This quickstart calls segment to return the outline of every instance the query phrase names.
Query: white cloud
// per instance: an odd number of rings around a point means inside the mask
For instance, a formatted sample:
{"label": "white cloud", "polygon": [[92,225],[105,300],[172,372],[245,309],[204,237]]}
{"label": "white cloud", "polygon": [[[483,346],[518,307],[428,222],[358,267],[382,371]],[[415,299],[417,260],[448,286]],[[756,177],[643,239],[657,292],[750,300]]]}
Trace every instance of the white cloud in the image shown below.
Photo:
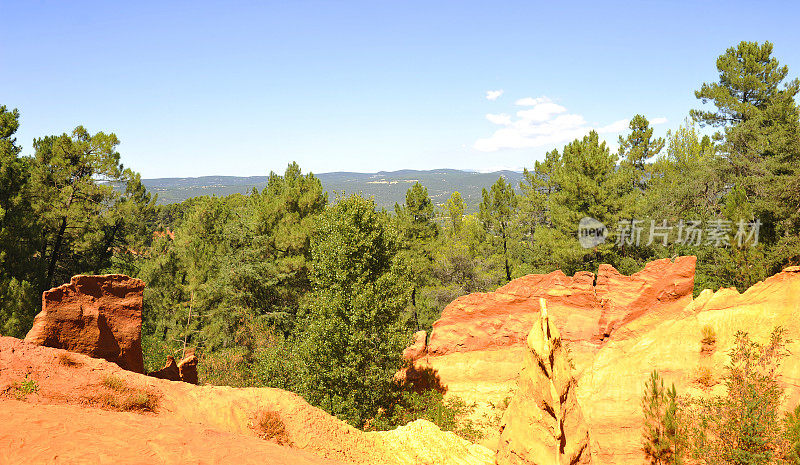
{"label": "white cloud", "polygon": [[549,102],[542,102],[534,106],[531,109],[518,111],[517,115],[520,119],[538,122],[544,122],[559,114],[566,113],[567,109],[562,106],[548,101]]}
{"label": "white cloud", "polygon": [[515,104],[519,106],[535,106],[541,103],[549,102],[551,100],[546,97],[542,97],[536,98],[526,97],[516,101]]}
{"label": "white cloud", "polygon": [[657,117],[650,121],[650,124],[653,125],[657,125],[664,124],[668,122],[668,119],[664,117]]}
{"label": "white cloud", "polygon": [[486,98],[487,100],[494,101],[498,99],[504,92],[501,88],[500,90],[490,90],[486,92]]}
{"label": "white cloud", "polygon": [[593,129],[602,134],[613,134],[622,132],[627,128],[628,120],[619,120],[605,126],[600,126],[589,124],[582,115],[571,113],[564,107],[543,96],[536,98],[527,97],[516,101],[516,105],[530,107],[516,112],[516,118],[506,114],[487,114],[486,119],[500,127],[489,137],[479,139],[472,145],[477,151],[492,152],[503,149],[514,149],[552,146],[578,138],[582,137]]}
{"label": "white cloud", "polygon": [[511,124],[511,116],[507,114],[487,114],[486,119],[495,124],[500,125],[507,125]]}

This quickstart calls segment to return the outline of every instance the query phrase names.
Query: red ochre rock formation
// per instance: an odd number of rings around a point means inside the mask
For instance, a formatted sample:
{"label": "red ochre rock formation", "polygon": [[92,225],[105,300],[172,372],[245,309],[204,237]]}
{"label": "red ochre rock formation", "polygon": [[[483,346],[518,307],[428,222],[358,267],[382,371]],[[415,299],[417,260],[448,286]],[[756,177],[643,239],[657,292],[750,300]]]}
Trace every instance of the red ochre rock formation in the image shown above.
{"label": "red ochre rock formation", "polygon": [[[527,352],[524,335],[539,317],[539,296],[546,299],[550,318],[561,335],[575,369],[577,399],[589,430],[591,455],[595,464],[644,464],[641,448],[641,397],[646,379],[656,368],[668,383],[674,382],[680,394],[703,396],[725,392],[720,381],[737,331],[747,331],[754,339],[765,343],[774,327],[783,326],[792,342],[788,350],[800,354],[800,267],[790,267],[741,293],[733,289],[705,290],[692,300],[695,257],[680,257],[676,259],[651,262],[642,271],[625,277],[608,266],[601,266],[595,282],[591,273],[582,272],[568,278],[559,272],[522,277],[493,292],[460,297],[446,308],[431,334],[426,356],[417,359],[416,365],[435,374],[450,395],[456,395],[479,406],[473,420],[500,417],[518,389],[519,374]],[[788,357],[781,366],[780,381],[785,388],[785,409],[800,404],[800,357]],[[484,445],[497,449],[500,421],[486,423]],[[703,327],[710,326],[718,336],[713,348],[701,344]],[[698,382],[700,370],[712,369],[712,386]]]}
{"label": "red ochre rock formation", "polygon": [[33,326],[25,338],[26,342],[49,347],[60,348],[113,362],[125,369],[140,373],[144,371],[141,343],[141,330],[144,281],[122,275],[110,275],[90,276],[80,275],[72,277],[71,282],[44,292],[42,298],[42,311],[35,317]]}
{"label": "red ochre rock formation", "polygon": [[198,359],[192,350],[187,352],[187,355],[177,364],[173,356],[168,356],[165,366],[159,370],[146,374],[153,377],[173,381],[181,381],[193,384],[198,384],[198,376],[197,367]]}
{"label": "red ochre rock formation", "polygon": [[456,352],[468,352],[523,343],[539,312],[538,297],[546,298],[551,312],[565,341],[598,345],[617,328],[646,313],[656,313],[675,308],[685,307],[691,300],[693,286],[696,256],[677,257],[674,261],[664,259],[651,262],[641,271],[629,276],[622,275],[610,265],[600,265],[597,277],[591,272],[579,272],[569,278],[560,270],[544,275],[528,275],[514,280],[492,293],[474,293],[458,298],[445,308],[440,319],[434,323],[427,354],[435,356]]}
{"label": "red ochre rock formation", "polygon": [[497,418],[502,412],[496,407],[507,404],[515,389],[522,361],[526,353],[525,340],[539,314],[539,298],[546,298],[550,316],[569,348],[569,357],[575,367],[575,375],[578,379],[592,362],[596,353],[612,336],[623,337],[626,324],[643,316],[668,314],[685,307],[692,301],[693,285],[696,257],[688,256],[649,262],[642,271],[626,277],[608,265],[601,265],[596,276],[590,272],[579,272],[570,278],[560,271],[542,275],[530,275],[518,278],[491,293],[475,293],[458,298],[445,308],[440,319],[434,323],[427,349],[427,356],[419,358],[415,366],[435,374],[449,393],[477,405],[473,420],[484,425],[485,437],[481,443],[491,448],[497,446]]}
{"label": "red ochre rock formation", "polygon": [[[725,393],[725,388],[721,381],[737,331],[747,331],[753,340],[766,344],[772,331],[777,325],[786,328],[786,337],[795,341],[787,346],[793,355],[800,352],[800,267],[791,267],[753,286],[743,293],[731,288],[716,291],[705,290],[685,308],[651,317],[643,316],[626,324],[599,350],[578,382],[578,398],[590,428],[592,456],[598,464],[638,464],[644,462],[641,450],[642,415],[640,402],[644,384],[653,370],[657,369],[668,384],[674,383],[680,395],[704,396]],[[792,356],[783,359],[778,380],[785,389],[784,409],[793,409],[800,401],[800,357]],[[702,343],[702,329],[708,325],[716,335],[716,343],[710,348]],[[700,368],[711,370],[711,386],[699,381]]]}

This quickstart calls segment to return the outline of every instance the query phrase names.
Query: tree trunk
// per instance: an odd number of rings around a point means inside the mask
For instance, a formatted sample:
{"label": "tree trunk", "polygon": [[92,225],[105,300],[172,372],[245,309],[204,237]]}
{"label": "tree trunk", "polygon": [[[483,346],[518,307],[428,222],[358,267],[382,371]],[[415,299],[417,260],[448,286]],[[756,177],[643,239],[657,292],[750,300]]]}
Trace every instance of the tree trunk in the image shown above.
{"label": "tree trunk", "polygon": [[506,277],[507,281],[511,281],[511,272],[508,258],[507,243],[507,237],[506,232],[504,227],[502,232],[505,267]]}
{"label": "tree trunk", "polygon": [[[117,232],[120,226],[119,220],[115,222],[113,227],[105,242],[104,250],[99,253],[97,263],[95,264],[95,268],[94,273],[99,274],[102,266],[102,262],[106,252],[112,247]],[[114,256],[113,255],[113,250],[110,255]]]}
{"label": "tree trunk", "polygon": [[67,216],[65,215],[62,220],[62,222],[57,234],[53,249],[51,253],[50,262],[48,266],[48,272],[46,282],[46,289],[52,288],[52,282],[58,257],[67,225]]}
{"label": "tree trunk", "polygon": [[52,280],[54,276],[56,265],[67,226],[67,221],[69,213],[69,209],[74,199],[75,188],[73,187],[65,209],[65,213],[62,219],[61,225],[57,234],[53,249],[51,255],[46,282],[46,286],[45,290],[52,288]]}

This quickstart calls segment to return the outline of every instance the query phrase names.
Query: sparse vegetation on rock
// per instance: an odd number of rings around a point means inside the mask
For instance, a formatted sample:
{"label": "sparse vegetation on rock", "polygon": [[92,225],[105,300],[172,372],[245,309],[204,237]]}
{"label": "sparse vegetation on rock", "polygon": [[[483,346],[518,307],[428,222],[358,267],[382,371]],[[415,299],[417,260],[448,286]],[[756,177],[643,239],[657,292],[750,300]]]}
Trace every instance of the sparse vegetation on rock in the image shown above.
{"label": "sparse vegetation on rock", "polygon": [[26,374],[24,379],[20,381],[16,382],[11,385],[11,392],[14,397],[18,400],[24,400],[28,395],[36,393],[39,389],[38,383],[32,379]]}
{"label": "sparse vegetation on rock", "polygon": [[266,409],[258,409],[255,413],[250,422],[250,426],[261,439],[271,441],[281,445],[290,445],[291,442],[284,423],[278,411]]}
{"label": "sparse vegetation on rock", "polygon": [[716,333],[711,325],[704,325],[701,331],[702,338],[700,343],[705,347],[713,347],[716,343],[717,339]]}
{"label": "sparse vegetation on rock", "polygon": [[[785,330],[779,326],[772,333],[768,343],[764,344],[753,341],[747,332],[738,332],[722,380],[727,389],[726,394],[706,397],[678,399],[675,389],[663,390],[663,382],[655,372],[649,381],[643,402],[645,418],[644,445],[645,454],[651,464],[694,463],[705,465],[722,465],[795,463],[799,443],[797,414],[799,408],[782,418],[781,409],[784,393],[777,380],[778,368],[783,358],[787,356]],[[698,381],[707,386],[711,383]]]}
{"label": "sparse vegetation on rock", "polygon": [[111,375],[105,375],[102,380],[101,384],[107,391],[96,395],[87,396],[89,401],[107,409],[121,411],[147,412],[152,413],[157,412],[159,401],[159,396],[147,388],[140,388],[132,386],[119,376]]}
{"label": "sparse vegetation on rock", "polygon": [[674,384],[665,389],[664,381],[659,375],[657,371],[653,371],[649,380],[645,385],[645,391],[642,401],[642,409],[644,416],[643,440],[642,449],[647,460],[650,465],[682,465],[685,452],[685,442],[681,422],[679,408],[679,401]]}

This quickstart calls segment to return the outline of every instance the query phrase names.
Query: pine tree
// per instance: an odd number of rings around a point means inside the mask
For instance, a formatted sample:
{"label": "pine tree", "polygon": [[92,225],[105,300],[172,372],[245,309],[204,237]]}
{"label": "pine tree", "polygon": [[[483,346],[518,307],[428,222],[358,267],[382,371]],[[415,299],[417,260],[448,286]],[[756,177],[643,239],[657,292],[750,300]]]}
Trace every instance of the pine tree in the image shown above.
{"label": "pine tree", "polygon": [[737,210],[752,215],[744,220],[758,219],[764,224],[760,236],[761,241],[773,247],[769,258],[772,271],[779,271],[785,264],[800,261],[800,212],[796,207],[800,200],[800,113],[795,98],[800,90],[800,79],[787,80],[788,67],[782,66],[772,54],[774,46],[769,42],[741,42],[738,46],[729,48],[717,61],[720,82],[703,84],[695,94],[703,103],[710,102],[717,106],[715,111],[692,110],[691,115],[698,122],[720,128],[715,138],[721,141],[720,151],[725,161],[720,167],[721,175],[738,191],[726,199],[727,203],[738,202]]}
{"label": "pine tree", "polygon": [[663,379],[659,376],[657,371],[653,371],[649,380],[645,385],[645,391],[642,401],[642,408],[644,415],[643,450],[646,458],[651,465],[678,465],[683,463],[683,440],[679,417],[677,394],[674,383],[669,389],[665,389]]}
{"label": "pine tree", "polygon": [[451,194],[451,196],[445,204],[444,208],[448,218],[450,219],[450,231],[456,235],[460,232],[463,222],[463,218],[465,210],[465,205],[461,195],[457,190]]}
{"label": "pine tree", "polygon": [[506,281],[510,281],[512,277],[511,249],[515,247],[517,239],[517,234],[513,227],[518,210],[518,202],[517,195],[513,187],[500,177],[488,192],[484,187],[482,191],[482,200],[479,206],[479,217],[486,231],[498,240],[500,248],[500,252],[503,262]]}
{"label": "pine tree", "polygon": [[552,219],[553,227],[542,233],[541,242],[549,243],[550,249],[549,258],[555,266],[561,267],[565,272],[569,273],[595,266],[614,246],[610,241],[592,249],[583,249],[578,242],[578,225],[582,218],[587,217],[593,218],[603,223],[611,232],[616,228],[622,206],[622,184],[616,168],[617,155],[611,153],[605,143],[600,141],[597,133],[593,131],[582,139],[577,139],[565,146],[561,154],[560,161],[553,172],[553,182],[557,188],[548,198],[548,209]]}
{"label": "pine tree", "polygon": [[113,251],[96,246],[105,243],[107,228],[118,193],[113,186],[126,181],[126,172],[120,162],[120,155],[116,149],[120,142],[114,134],[97,133],[93,135],[80,125],[70,135],[50,136],[34,140],[35,155],[31,167],[32,208],[42,227],[40,257],[46,257],[46,270],[42,284],[42,290],[67,281],[73,274],[95,271],[98,262],[109,257]]}
{"label": "pine tree", "polygon": [[14,136],[19,126],[19,112],[15,110],[8,110],[6,106],[0,106],[0,334],[22,338],[29,328],[38,306],[37,283],[38,272],[37,263],[33,260],[36,244],[35,240],[40,232],[36,227],[36,218],[32,216],[28,191],[30,172],[29,160],[19,157],[21,149],[17,144]]}

